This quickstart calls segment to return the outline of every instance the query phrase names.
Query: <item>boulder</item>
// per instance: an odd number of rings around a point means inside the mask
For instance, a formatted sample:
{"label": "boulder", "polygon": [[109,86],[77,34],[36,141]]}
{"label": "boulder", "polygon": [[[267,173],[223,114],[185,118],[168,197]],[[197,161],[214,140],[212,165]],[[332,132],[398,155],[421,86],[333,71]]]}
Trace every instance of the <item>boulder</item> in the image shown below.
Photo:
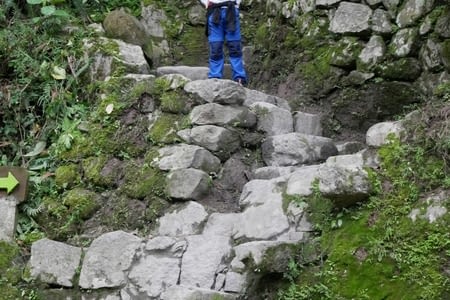
{"label": "boulder", "polygon": [[144,28],[137,18],[120,9],[121,10],[115,10],[107,14],[103,22],[103,27],[105,31],[106,36],[110,38],[121,40],[127,43],[142,46],[149,41],[149,37],[146,33]]}
{"label": "boulder", "polygon": [[264,132],[268,136],[283,134],[293,132],[293,119],[290,111],[280,108],[272,104],[264,102],[254,102],[250,107],[252,111],[256,114],[257,118],[257,130]]}
{"label": "boulder", "polygon": [[158,9],[152,5],[142,6],[141,17],[141,23],[147,35],[160,38],[163,38],[165,34],[163,24],[168,20],[165,14],[164,10]]}
{"label": "boulder", "polygon": [[206,103],[208,104],[201,105],[194,107],[190,114],[191,122],[195,125],[215,125],[222,126],[229,125],[227,126],[245,127],[249,128],[254,126],[256,123],[256,115],[245,107],[235,107],[222,105],[214,103]]}
{"label": "boulder", "polygon": [[214,79],[208,79],[204,80],[198,80],[192,81],[185,85],[184,89],[186,92],[194,95],[200,103],[216,103],[228,105],[236,104],[237,105],[241,105],[245,100],[246,96],[246,92],[244,87],[235,82],[230,80]]}
{"label": "boulder", "polygon": [[322,135],[322,130],[321,119],[320,115],[315,114],[311,114],[298,111],[296,112],[295,112],[293,117],[294,123],[294,131],[300,133],[311,135],[320,136]]}
{"label": "boulder", "polygon": [[361,52],[358,57],[357,65],[359,70],[365,71],[367,70],[371,70],[383,60],[386,52],[386,46],[382,37],[374,34]]}
{"label": "boulder", "polygon": [[381,9],[376,9],[373,13],[371,20],[371,28],[374,33],[382,35],[392,33],[393,30],[391,20],[390,22],[390,17],[389,13],[385,10]]}
{"label": "boulder", "polygon": [[104,234],[94,240],[86,252],[83,262],[80,275],[79,286],[85,289],[94,289],[118,287],[122,286],[127,282],[126,277],[127,270],[130,268],[136,252],[141,247],[141,239],[131,234],[121,231],[116,231]]}
{"label": "boulder", "polygon": [[194,145],[182,144],[170,146],[160,148],[158,151],[160,156],[153,161],[152,164],[162,170],[167,171],[172,170],[193,168],[205,171],[206,172],[219,172],[221,166],[219,158],[218,158],[202,147]]}
{"label": "boulder", "polygon": [[157,230],[157,234],[163,236],[172,236],[170,237],[198,234],[202,228],[200,226],[205,222],[208,215],[205,209],[201,204],[194,202],[190,201],[184,206],[172,212],[166,214],[158,220],[159,226]]}
{"label": "boulder", "polygon": [[188,169],[179,169],[171,171],[167,176],[166,181],[166,192],[169,197],[181,200],[200,200],[202,196],[206,194],[210,187],[210,178],[208,174],[201,170],[190,168]]}
{"label": "boulder", "polygon": [[213,152],[221,157],[226,156],[235,151],[240,145],[240,140],[239,135],[235,132],[222,127],[217,126],[213,125],[203,125],[201,126],[197,126],[193,128],[188,131],[184,131],[184,136],[188,138],[188,142],[198,145],[207,149]]}
{"label": "boulder", "polygon": [[404,130],[402,123],[398,121],[391,122],[387,121],[388,122],[384,122],[378,123],[369,128],[366,134],[366,143],[368,146],[379,147],[387,143],[389,135],[393,135],[395,137],[400,138],[402,133]]}
{"label": "boulder", "polygon": [[80,263],[82,253],[81,248],[72,246],[59,242],[46,239],[42,239],[33,243],[31,249],[30,268],[31,266],[31,276],[45,283],[65,287],[74,287],[74,278]]}
{"label": "boulder", "polygon": [[329,30],[334,33],[339,33],[343,34],[347,33],[354,34],[358,34],[366,32],[370,29],[370,24],[369,22],[372,15],[372,11],[369,6],[363,4],[348,2],[340,2],[339,6],[331,21]]}
{"label": "boulder", "polygon": [[434,5],[435,0],[426,0],[428,1],[420,0],[408,0],[404,2],[396,18],[396,24],[401,28],[403,28],[414,24],[418,20],[432,9]]}
{"label": "boulder", "polygon": [[184,66],[163,66],[157,68],[156,71],[157,76],[161,76],[171,74],[178,74],[183,76],[187,78],[192,81],[201,80],[206,80],[208,77],[209,68],[207,67]]}
{"label": "boulder", "polygon": [[305,166],[298,169],[290,175],[287,183],[286,192],[287,196],[288,195],[309,196],[313,193],[312,189],[312,185],[314,181],[318,179],[318,172],[320,165],[312,165],[310,166]]}
{"label": "boulder", "polygon": [[337,154],[337,150],[332,140],[328,138],[297,133],[287,133],[289,134],[278,135],[269,137],[263,142],[262,147],[263,161],[270,166],[289,166],[309,163],[321,160],[324,160],[330,156]]}
{"label": "boulder", "polygon": [[244,106],[249,107],[256,102],[264,102],[272,104],[289,111],[291,110],[290,106],[287,100],[286,100],[282,98],[264,93],[260,91],[245,88],[246,95],[245,100],[243,104]]}
{"label": "boulder", "polygon": [[389,52],[393,54],[398,57],[404,57],[415,54],[418,49],[418,28],[405,28],[398,31],[393,37],[389,46]]}
{"label": "boulder", "polygon": [[218,235],[191,235],[186,238],[188,246],[186,251],[183,256],[181,267],[180,284],[188,286],[192,286],[201,288],[210,289],[214,287],[216,274],[220,271],[222,264],[231,254],[231,247],[229,237]]}

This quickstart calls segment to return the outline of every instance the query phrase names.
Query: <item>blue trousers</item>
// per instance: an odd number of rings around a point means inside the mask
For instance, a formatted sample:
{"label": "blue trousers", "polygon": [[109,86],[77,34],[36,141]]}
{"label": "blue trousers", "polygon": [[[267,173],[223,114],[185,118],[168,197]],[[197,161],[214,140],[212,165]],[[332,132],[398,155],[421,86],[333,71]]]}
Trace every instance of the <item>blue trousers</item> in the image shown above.
{"label": "blue trousers", "polygon": [[212,14],[208,19],[208,39],[210,51],[209,56],[209,69],[208,78],[223,78],[224,58],[224,51],[223,51],[225,40],[229,53],[230,62],[232,70],[232,79],[236,81],[239,79],[246,83],[247,81],[247,76],[244,67],[242,56],[241,35],[240,30],[239,11],[236,7],[235,30],[231,32],[231,31],[227,29],[226,16],[228,8],[222,6],[220,13],[220,20],[219,24],[214,24]]}

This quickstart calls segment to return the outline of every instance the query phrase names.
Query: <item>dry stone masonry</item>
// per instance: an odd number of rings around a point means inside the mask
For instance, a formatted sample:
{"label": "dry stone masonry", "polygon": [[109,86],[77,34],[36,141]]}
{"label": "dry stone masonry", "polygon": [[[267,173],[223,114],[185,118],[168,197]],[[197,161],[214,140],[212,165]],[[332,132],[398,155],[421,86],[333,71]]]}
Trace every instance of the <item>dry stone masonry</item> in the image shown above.
{"label": "dry stone masonry", "polygon": [[[228,213],[210,213],[208,208],[196,201],[210,188],[210,172],[219,172],[222,167],[221,159],[213,152],[234,152],[240,143],[239,134],[235,136],[236,146],[229,148],[232,143],[227,135],[203,134],[208,141],[190,137],[185,143],[159,148],[159,154],[152,163],[167,174],[169,197],[183,201],[159,219],[157,228],[146,238],[122,231],[109,232],[96,237],[88,248],[83,249],[47,239],[36,242],[32,245],[31,274],[42,281],[56,286],[69,287],[77,286],[86,290],[111,289],[110,299],[213,299],[218,296],[227,299],[236,299],[245,293],[255,270],[263,261],[267,249],[286,244],[306,242],[313,228],[307,218],[306,207],[292,202],[284,208],[284,195],[311,196],[313,182],[318,181],[321,192],[343,206],[364,200],[371,193],[367,174],[364,169],[367,165],[362,152],[340,156],[332,140],[327,138],[293,131],[295,127],[300,131],[321,132],[310,124],[319,117],[297,112],[293,112],[297,116],[294,128],[294,118],[285,118],[284,122],[290,122],[288,134],[273,122],[273,130],[267,124],[266,140],[263,149],[266,166],[253,170],[253,179],[243,186],[239,201],[240,211]],[[209,116],[207,123],[224,125],[223,115],[213,118],[218,109],[243,112],[256,118],[255,124],[267,121],[267,116],[256,111],[268,103],[258,101],[271,98],[267,96],[247,102],[244,95],[253,95],[232,81],[202,80],[189,82],[188,90],[195,86],[206,92],[206,87],[212,87],[216,94],[191,92],[203,100],[201,106],[202,113]],[[384,143],[389,132],[396,130],[395,124],[383,126],[375,125],[368,136],[370,143],[378,145]],[[284,113],[289,111],[268,102],[271,111],[280,110]],[[217,125],[197,125],[190,131],[207,126],[225,130],[229,130]],[[74,283],[76,270],[81,266],[79,281]],[[222,104],[215,104],[210,98],[218,99],[219,94]],[[242,90],[234,93],[232,87]],[[250,107],[241,105],[251,102]],[[196,114],[191,112],[191,118]]]}
{"label": "dry stone masonry", "polygon": [[[305,203],[286,202],[286,196],[308,197],[314,193],[314,186],[337,206],[347,206],[367,199],[372,191],[366,169],[379,166],[377,158],[369,149],[387,143],[390,135],[402,136],[403,121],[378,123],[368,130],[365,144],[351,141],[337,145],[331,138],[323,137],[320,116],[292,110],[285,99],[243,87],[229,80],[206,79],[207,67],[168,66],[155,69],[156,76],[168,82],[171,90],[181,89],[194,101],[187,115],[193,127],[176,132],[178,143],[160,147],[150,164],[166,174],[168,195],[177,203],[158,220],[158,224],[147,237],[120,230],[97,235],[88,248],[80,248],[46,239],[35,242],[32,246],[30,263],[32,276],[50,285],[69,288],[77,286],[82,289],[83,299],[92,299],[90,294],[100,290],[104,295],[96,299],[120,300],[145,299],[180,300],[203,299],[237,299],[246,293],[265,258],[267,250],[282,245],[308,242],[314,227],[308,219]],[[333,33],[367,38],[353,44],[352,39],[342,40],[345,50],[360,49],[349,56],[345,53],[337,54],[335,64],[359,66],[346,79],[359,85],[379,73],[385,72],[386,77],[405,80],[386,70],[391,64],[378,68],[388,54],[402,60],[402,65],[419,66],[414,72],[405,72],[407,82],[421,77],[425,83],[428,73],[438,74],[441,81],[448,80],[450,58],[443,51],[450,36],[448,10],[435,21],[428,14],[433,8],[434,1],[410,0],[405,1],[389,0],[344,1],[336,0],[299,0],[286,7],[280,0],[267,1],[267,7],[274,15],[280,9],[287,18],[295,18],[302,14],[320,9],[325,11],[331,21],[328,29]],[[85,43],[95,60],[90,72],[93,80],[107,80],[119,66],[126,69],[133,81],[154,80],[144,56],[143,47],[112,39],[101,38],[95,48],[92,40]],[[261,147],[263,163],[246,172],[243,168],[239,175],[247,178],[243,184],[236,183],[238,198],[238,210],[229,212],[218,212],[201,203],[204,195],[210,192],[215,181],[230,166],[238,166],[232,155],[246,145]],[[142,25],[148,36],[164,38],[163,28],[156,25],[167,17],[159,11],[148,6],[143,12]],[[438,197],[433,197],[428,212],[411,211],[410,219],[426,218],[431,222],[446,213]],[[151,126],[157,119],[156,108],[144,108]],[[145,53],[156,62],[158,58],[156,53]],[[431,31],[438,35],[440,39],[432,39]],[[195,10],[190,10],[192,18],[198,15]],[[111,55],[111,44],[118,53]],[[163,53],[164,41],[158,45]],[[262,138],[256,138],[252,131],[257,132]],[[423,44],[418,43],[419,38],[427,41]],[[0,205],[8,205],[7,201],[0,201]],[[141,27],[133,21],[131,25]]]}

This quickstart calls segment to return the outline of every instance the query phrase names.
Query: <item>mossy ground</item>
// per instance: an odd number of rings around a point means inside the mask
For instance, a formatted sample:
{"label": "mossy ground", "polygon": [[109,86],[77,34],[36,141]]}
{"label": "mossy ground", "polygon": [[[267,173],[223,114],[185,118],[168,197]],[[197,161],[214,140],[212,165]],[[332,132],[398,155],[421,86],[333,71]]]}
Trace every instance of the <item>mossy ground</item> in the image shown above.
{"label": "mossy ground", "polygon": [[[323,214],[323,207],[309,206],[310,216],[315,216],[316,229],[320,232],[320,259],[308,264],[299,261],[301,272],[296,273],[291,285],[278,294],[281,299],[444,299],[449,295],[450,289],[449,276],[446,270],[450,259],[450,234],[447,229],[450,223],[450,216],[446,215],[432,223],[422,218],[413,221],[409,214],[415,207],[423,213],[430,204],[425,196],[433,191],[448,187],[448,174],[443,160],[428,153],[418,144],[403,144],[397,139],[393,139],[391,143],[381,148],[379,154],[382,161],[379,174],[371,170],[370,175],[375,193],[367,203],[336,213]],[[447,208],[450,203],[446,198],[443,203]]]}

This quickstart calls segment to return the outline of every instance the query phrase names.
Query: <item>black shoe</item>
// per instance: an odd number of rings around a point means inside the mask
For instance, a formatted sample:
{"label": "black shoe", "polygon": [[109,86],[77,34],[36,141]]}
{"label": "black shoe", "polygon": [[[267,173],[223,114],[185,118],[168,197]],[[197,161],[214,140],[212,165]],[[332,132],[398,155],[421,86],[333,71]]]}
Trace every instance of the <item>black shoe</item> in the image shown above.
{"label": "black shoe", "polygon": [[247,85],[247,81],[245,79],[241,78],[237,78],[235,81],[240,85],[244,87],[248,86]]}

